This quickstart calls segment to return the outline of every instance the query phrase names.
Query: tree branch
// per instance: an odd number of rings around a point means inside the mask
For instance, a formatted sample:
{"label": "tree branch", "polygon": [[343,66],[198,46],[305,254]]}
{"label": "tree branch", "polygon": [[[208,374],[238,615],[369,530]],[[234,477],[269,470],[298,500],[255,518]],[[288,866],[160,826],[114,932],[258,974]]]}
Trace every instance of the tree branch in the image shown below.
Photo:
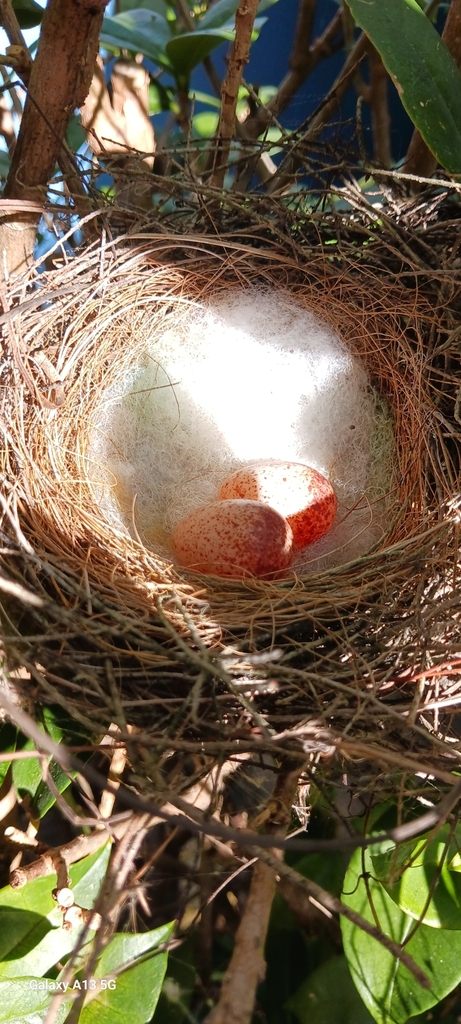
{"label": "tree branch", "polygon": [[[49,755],[66,771],[77,771],[93,785],[115,793],[121,805],[131,809],[154,817],[197,834],[218,838],[223,842],[236,842],[253,851],[252,856],[259,856],[259,849],[286,848],[308,852],[351,851],[358,848],[365,848],[390,839],[395,843],[402,843],[444,823],[455,806],[461,798],[461,779],[453,775],[451,789],[437,804],[420,816],[388,830],[369,836],[355,835],[331,839],[286,839],[253,833],[249,829],[240,832],[212,819],[178,795],[172,796],[170,803],[161,805],[152,800],[146,800],[129,788],[115,786],[88,762],[84,763],[65,747],[40,730],[31,716],[11,698],[8,680],[0,666],[0,704],[9,720],[34,742],[38,750]],[[302,762],[300,758],[297,771],[302,772]],[[93,594],[93,602],[98,601]]]}
{"label": "tree branch", "polygon": [[266,105],[259,108],[257,114],[244,123],[249,136],[257,138],[270,123],[273,117],[277,117],[287,106],[306,79],[322,60],[332,55],[336,48],[335,42],[342,28],[342,14],[340,8],[322,34],[311,43],[312,24],[315,11],[315,0],[300,0],[300,4],[294,38],[293,48],[289,61],[289,71],[279,86],[276,94]]}
{"label": "tree branch", "polygon": [[227,73],[222,85],[222,93],[220,117],[216,137],[213,161],[213,170],[211,182],[212,187],[222,188],[227,167],[230,144],[235,132],[235,118],[238,93],[242,78],[244,67],[248,63],[253,27],[259,0],[242,0],[236,12],[235,27],[235,38],[232,44],[228,62]]}
{"label": "tree branch", "polygon": [[10,44],[22,48],[28,53],[27,45],[21,30],[12,6],[11,0],[0,0],[0,24],[7,36]]}
{"label": "tree branch", "polygon": [[293,176],[303,161],[303,152],[309,143],[315,139],[338,107],[341,99],[347,90],[353,79],[360,63],[366,54],[368,44],[368,40],[364,33],[361,33],[347,59],[339,75],[329,91],[316,115],[312,118],[307,129],[288,158],[281,165],[269,186],[268,191],[271,193],[278,192],[292,182]]}
{"label": "tree branch", "polygon": [[[4,192],[5,198],[38,202],[44,198],[45,190],[52,175],[70,117],[74,109],[84,103],[92,78],[106,0],[49,0],[43,19],[36,58],[32,66],[27,98],[17,142]],[[11,220],[5,219],[0,228],[0,257],[5,266],[1,269],[10,274],[20,272],[29,262],[32,255],[38,218],[28,215],[13,215]]]}
{"label": "tree branch", "polygon": [[[120,838],[127,829],[127,820],[113,824],[108,821],[108,829],[99,828],[88,834],[81,834],[66,844],[48,850],[37,859],[29,864],[22,867],[15,868],[10,874],[9,883],[13,889],[22,888],[33,879],[50,876],[57,872],[57,864],[59,860],[69,866],[100,849],[110,838]],[[10,838],[6,829],[5,833],[6,839]],[[96,826],[101,824],[95,821]]]}
{"label": "tree branch", "polygon": [[[259,860],[255,866],[245,910],[236,935],[234,951],[223,981],[219,1001],[206,1020],[206,1024],[250,1024],[258,984],[263,980],[265,973],[264,947],[273,899],[275,893],[278,862],[278,857],[274,856],[273,864],[269,865]],[[282,768],[277,780],[273,796],[269,803],[269,816],[265,831],[284,836],[291,818],[291,810],[298,781],[300,769],[299,763],[294,769],[292,764]]]}
{"label": "tree branch", "polygon": [[369,84],[364,82],[358,71],[354,83],[358,93],[370,106],[373,144],[373,158],[379,166],[387,169],[391,167],[392,161],[390,138],[390,120],[388,102],[388,91],[389,77],[378,52],[370,42],[368,46],[369,68]]}
{"label": "tree branch", "polygon": [[[288,104],[314,67],[315,62],[320,61],[321,47],[315,51],[311,44],[311,39],[317,0],[300,0],[297,17],[292,51],[289,60],[289,70],[279,86],[276,94],[265,109],[260,109],[256,118],[257,135],[269,123],[270,115],[277,116]],[[342,20],[339,10],[328,26],[326,32],[330,38],[332,25],[334,25],[333,31],[336,36]],[[266,123],[261,125],[264,117]]]}
{"label": "tree branch", "polygon": [[[289,71],[281,83],[275,95],[266,105],[262,105],[242,124],[237,125],[237,135],[246,141],[254,141],[278,116],[287,106],[306,79],[322,60],[330,56],[336,51],[343,22],[341,8],[334,16],[322,34],[310,44],[316,0],[300,0],[292,53],[289,60]],[[238,173],[234,187],[235,191],[246,191],[254,171],[258,171],[261,181],[267,182],[276,169],[267,154],[256,154],[246,161]]]}
{"label": "tree branch", "polygon": [[[258,851],[258,856],[265,864],[270,865],[296,890],[314,898],[318,904],[334,914],[338,914],[343,916],[377,941],[392,954],[407,968],[421,987],[430,989],[430,982],[427,976],[409,954],[403,949],[399,943],[391,939],[375,925],[372,924],[351,908],[322,888],[315,882],[301,875],[292,868],[277,859],[269,850]],[[251,852],[256,853],[256,847]]]}

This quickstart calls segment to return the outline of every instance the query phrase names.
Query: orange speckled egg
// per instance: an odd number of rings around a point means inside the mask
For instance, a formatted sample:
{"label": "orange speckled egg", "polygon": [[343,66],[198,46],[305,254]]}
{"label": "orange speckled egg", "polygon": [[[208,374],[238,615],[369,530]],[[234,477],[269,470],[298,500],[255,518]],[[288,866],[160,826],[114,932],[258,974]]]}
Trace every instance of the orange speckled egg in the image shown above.
{"label": "orange speckled egg", "polygon": [[259,463],[239,470],[225,480],[221,487],[219,495],[220,500],[245,499],[266,503],[274,508],[286,518],[292,529],[295,548],[301,548],[312,543],[326,533],[333,524],[337,509],[337,499],[331,484],[324,476],[314,469],[302,464],[281,461],[269,463]]}
{"label": "orange speckled egg", "polygon": [[250,500],[223,500],[204,505],[180,521],[173,533],[173,544],[179,563],[200,572],[228,577],[241,578],[250,576],[269,577],[285,569],[291,564],[293,539],[292,530],[284,518],[267,504]]}

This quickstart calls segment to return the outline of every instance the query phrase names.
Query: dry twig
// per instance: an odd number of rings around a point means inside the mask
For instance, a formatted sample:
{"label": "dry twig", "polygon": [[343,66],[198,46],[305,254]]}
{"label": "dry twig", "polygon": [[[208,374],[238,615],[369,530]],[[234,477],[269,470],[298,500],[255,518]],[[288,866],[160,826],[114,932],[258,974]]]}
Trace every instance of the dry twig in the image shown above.
{"label": "dry twig", "polygon": [[249,59],[252,32],[259,0],[241,0],[236,12],[235,27],[235,36],[228,59],[228,68],[222,87],[220,116],[217,130],[213,156],[213,167],[211,181],[212,187],[222,188],[227,167],[231,141],[235,133],[235,115],[239,89],[241,82],[244,68]]}
{"label": "dry twig", "polygon": [[362,33],[357,40],[340,73],[325,97],[318,111],[309,121],[308,127],[293,146],[289,156],[281,164],[269,185],[268,190],[271,194],[278,193],[290,184],[297,169],[302,163],[309,150],[309,146],[317,137],[338,107],[341,99],[351,84],[359,66],[366,54],[368,43],[367,37]]}

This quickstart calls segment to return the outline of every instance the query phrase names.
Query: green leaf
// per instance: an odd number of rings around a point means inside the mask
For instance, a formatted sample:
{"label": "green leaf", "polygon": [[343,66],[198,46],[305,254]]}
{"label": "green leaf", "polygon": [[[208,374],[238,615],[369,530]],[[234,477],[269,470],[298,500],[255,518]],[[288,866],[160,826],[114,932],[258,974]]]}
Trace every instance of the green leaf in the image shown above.
{"label": "green leaf", "polygon": [[[56,799],[45,782],[41,781],[34,795],[31,805],[31,813],[34,820],[42,818],[55,803]],[[72,781],[72,777],[65,773],[61,767],[52,760],[49,765],[49,772],[60,795],[68,788]]]}
{"label": "green leaf", "polygon": [[234,33],[233,28],[222,28],[203,31],[185,32],[170,39],[166,47],[166,54],[175,73],[187,79],[193,69],[199,64],[218,46],[224,41],[233,39]]}
{"label": "green leaf", "polygon": [[[205,30],[224,27],[229,28],[234,28],[235,14],[241,0],[217,0],[217,2],[211,5],[200,20],[198,24],[200,30]],[[258,7],[258,15],[275,4],[278,0],[260,0]]]}
{"label": "green leaf", "polygon": [[365,32],[378,51],[399,93],[403,105],[428,146],[442,166],[451,174],[461,174],[461,75],[454,61],[434,27],[414,0],[346,0],[357,23]]}
{"label": "green leaf", "polygon": [[[431,984],[430,990],[422,988],[407,969],[377,941],[341,916],[341,928],[345,953],[353,980],[365,1004],[378,1024],[406,1024],[408,1018],[424,1011],[435,1005],[461,981],[461,932],[437,930],[421,924],[405,945],[406,951],[428,976]],[[342,901],[371,923],[375,924],[375,914],[384,933],[400,944],[405,941],[415,926],[413,918],[403,912],[390,897],[381,883],[374,878],[373,859],[368,849],[363,854],[364,862],[362,868],[362,851],[358,850],[353,855],[344,882]],[[368,879],[368,889],[362,874],[364,870]],[[372,900],[374,915],[369,901]]]}
{"label": "green leaf", "polygon": [[68,125],[66,135],[66,141],[74,153],[76,153],[86,141],[86,133],[82,125],[80,116],[74,114],[71,119]]}
{"label": "green leaf", "polygon": [[205,30],[219,28],[223,26],[233,18],[235,18],[235,13],[241,0],[216,0],[218,1],[210,6],[199,22],[200,30]]}
{"label": "green leaf", "polygon": [[[12,778],[18,797],[22,798],[27,795],[33,796],[36,792],[42,780],[42,773],[40,763],[38,757],[26,757],[18,760],[13,763],[12,772]],[[28,751],[35,750],[35,744],[30,739],[22,749]]]}
{"label": "green leaf", "polygon": [[385,852],[372,851],[374,870],[388,893],[403,911],[417,920],[423,919],[426,926],[456,930],[461,929],[461,880],[457,868],[453,869],[451,865],[456,862],[460,845],[461,829],[457,829],[458,837],[451,835],[450,827],[445,824],[431,841],[424,837],[397,851],[393,843],[387,844]]}
{"label": "green leaf", "polygon": [[127,1024],[147,1024],[151,1019],[156,1007],[161,991],[166,970],[168,957],[167,953],[156,953],[126,969],[115,978],[109,980],[105,977],[144,954],[153,950],[168,939],[173,929],[173,923],[147,933],[135,935],[116,935],[102,954],[94,973],[95,978],[107,981],[111,980],[113,987],[101,988],[94,998],[90,997],[80,1016],[80,1024]]}
{"label": "green leaf", "polygon": [[218,124],[219,118],[218,113],[211,111],[203,111],[193,117],[193,126],[198,135],[204,138],[209,138],[214,136]]}
{"label": "green leaf", "polygon": [[[14,763],[13,771],[13,781],[17,791],[20,796],[27,794],[31,797],[30,810],[33,819],[41,819],[54,804],[56,799],[47,785],[42,779],[42,771],[39,759],[25,758]],[[58,706],[47,706],[42,709],[42,727],[56,743],[67,742],[79,743],[86,737],[80,726],[74,721]],[[67,773],[52,760],[48,758],[49,772],[59,793],[63,793],[70,785],[76,773]],[[22,749],[27,750],[35,750],[35,744],[29,740],[24,745]]]}
{"label": "green leaf", "polygon": [[119,0],[119,13],[124,13],[139,9],[145,9],[158,14],[166,19],[169,8],[165,0]]}
{"label": "green leaf", "polygon": [[301,1024],[373,1024],[373,1019],[361,999],[352,981],[345,956],[335,956],[328,960],[310,974],[300,987],[287,1002],[287,1008],[293,1011]]}
{"label": "green leaf", "polygon": [[12,0],[12,6],[21,29],[29,29],[38,25],[42,21],[44,9],[33,0]]}
{"label": "green leaf", "polygon": [[[41,976],[74,949],[78,936],[78,930],[66,930],[62,928],[62,915],[51,895],[52,890],[56,884],[56,875],[31,881],[24,888],[15,890],[8,886],[0,891],[0,918],[2,925],[0,932],[0,978],[17,978],[27,975]],[[93,906],[106,874],[111,845],[107,845],[72,867],[69,873],[76,903],[89,909]]]}
{"label": "green leaf", "polygon": [[220,109],[221,103],[219,98],[210,94],[204,93],[198,90],[193,89],[191,93],[191,99],[197,102],[203,103],[208,105],[218,110]]}
{"label": "green leaf", "polygon": [[[35,757],[31,758],[25,757],[14,762],[12,770],[12,778],[17,794],[21,798],[27,795],[31,798],[30,810],[34,820],[41,818],[55,802],[55,798],[46,784],[42,779],[42,771],[39,759]],[[43,718],[43,724],[41,728],[48,733],[55,742],[61,742],[64,737],[62,715],[62,710],[51,707],[44,707],[42,712]],[[48,759],[50,774],[59,792],[64,792],[73,779],[54,762]],[[28,740],[22,749],[27,751],[36,749],[35,744],[32,740]],[[64,719],[65,725],[69,724],[68,719]]]}
{"label": "green leaf", "polygon": [[344,875],[345,864],[343,854],[332,852],[327,857],[323,854],[317,853],[306,854],[293,865],[298,873],[316,882],[318,885],[327,890],[333,895],[339,896],[341,892]]}
{"label": "green leaf", "polygon": [[104,846],[94,853],[71,867],[69,871],[70,880],[76,903],[88,909],[92,909],[99,894],[106,875],[111,852],[111,844],[109,840]]}
{"label": "green leaf", "polygon": [[[18,738],[18,732],[16,728],[9,723],[3,723],[0,728],[0,754],[15,752]],[[0,151],[0,176],[6,176],[9,168],[10,159],[8,154]],[[0,786],[2,785],[12,761],[2,761],[0,764]],[[5,158],[5,171],[4,168],[4,163],[3,158]]]}
{"label": "green leaf", "polygon": [[186,1024],[187,1016],[192,997],[197,985],[196,952],[196,943],[190,938],[183,941],[179,948],[169,954],[168,966],[166,975],[163,983],[161,995],[155,1013],[155,1024]]}
{"label": "green leaf", "polygon": [[161,111],[168,111],[174,109],[173,105],[174,101],[171,92],[163,86],[163,85],[158,79],[150,82],[149,89],[149,114],[155,114]]}
{"label": "green leaf", "polygon": [[102,991],[84,1007],[80,1016],[80,1024],[132,1024],[147,1024],[153,1016],[161,991],[166,970],[168,957],[165,952],[153,956],[125,972],[115,980],[115,988]]}
{"label": "green leaf", "polygon": [[95,977],[102,978],[111,973],[137,959],[144,954],[150,952],[167,942],[171,935],[174,927],[174,922],[159,927],[149,932],[134,934],[116,934],[101,955],[95,973]]}
{"label": "green leaf", "polygon": [[171,66],[165,52],[167,44],[171,37],[170,29],[167,20],[155,12],[144,9],[137,9],[110,17],[105,15],[100,38],[102,45],[116,50],[127,49],[132,52],[140,53],[149,58],[161,67],[171,71]]}
{"label": "green leaf", "polygon": [[[25,977],[8,980],[0,980],[0,1024],[42,1024],[46,1017],[52,998],[52,992],[37,987],[43,983],[42,979],[34,977],[24,976]],[[61,1006],[56,1018],[56,1024],[62,1024],[68,1013],[68,1007]]]}

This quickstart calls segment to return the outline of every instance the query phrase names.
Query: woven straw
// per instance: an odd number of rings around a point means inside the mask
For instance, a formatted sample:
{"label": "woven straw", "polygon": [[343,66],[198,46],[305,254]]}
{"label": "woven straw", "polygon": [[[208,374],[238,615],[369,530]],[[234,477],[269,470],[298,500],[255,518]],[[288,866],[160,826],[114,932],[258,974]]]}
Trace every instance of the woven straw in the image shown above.
{"label": "woven straw", "polygon": [[[459,356],[453,272],[431,281],[409,243],[393,239],[362,247],[357,238],[335,249],[316,240],[292,242],[256,230],[232,237],[144,235],[96,245],[52,271],[32,280],[36,290],[13,291],[3,321],[4,339],[2,589],[4,593],[5,658],[10,671],[21,669],[32,676],[35,698],[63,703],[84,726],[99,734],[113,722],[161,758],[200,753],[207,765],[235,752],[262,751],[319,759],[328,772],[336,748],[351,766],[358,760],[362,784],[394,775],[428,773],[447,783],[460,755],[451,715],[458,702],[461,654],[457,584],[458,492],[460,488]],[[189,302],[247,283],[282,287],[336,328],[392,411],[396,438],[391,527],[372,551],[353,562],[318,574],[276,582],[226,580],[189,574],[113,528],[95,503],[87,454],[102,395],[120,379],[145,346],[146,329],[163,331]]]}

